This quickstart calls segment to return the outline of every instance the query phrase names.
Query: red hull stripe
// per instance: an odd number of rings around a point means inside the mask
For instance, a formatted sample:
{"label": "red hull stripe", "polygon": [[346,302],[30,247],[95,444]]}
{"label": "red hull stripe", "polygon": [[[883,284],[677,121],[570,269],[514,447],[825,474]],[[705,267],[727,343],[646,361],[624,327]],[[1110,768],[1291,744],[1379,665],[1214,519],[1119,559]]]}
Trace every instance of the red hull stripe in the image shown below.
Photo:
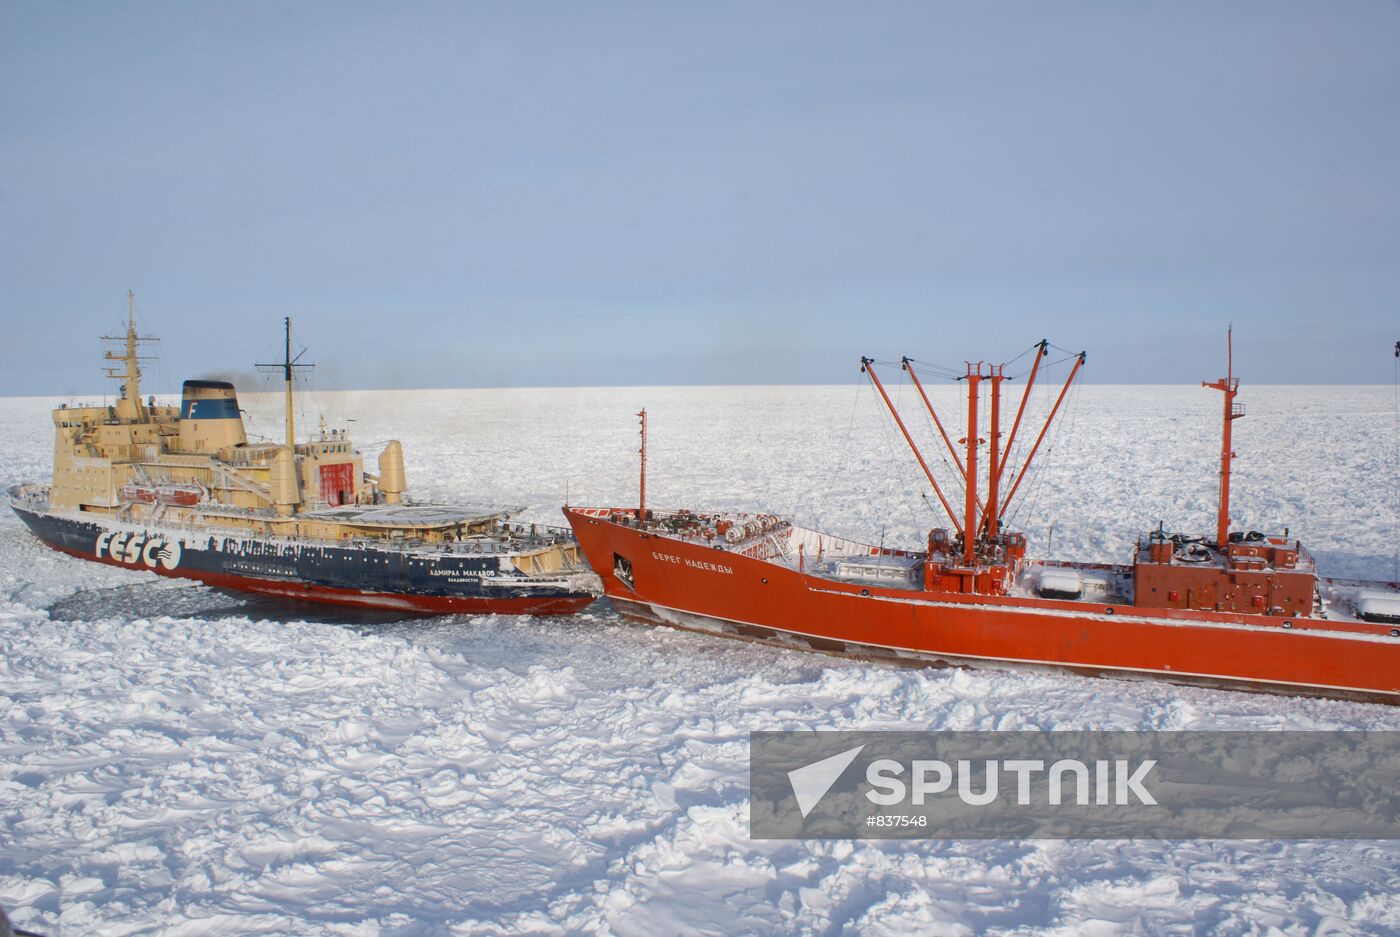
{"label": "red hull stripe", "polygon": [[[228,574],[179,568],[171,570],[158,566],[150,571],[167,577],[197,580],[211,587],[241,591],[293,600],[345,606],[438,614],[511,614],[554,615],[573,614],[594,601],[591,596],[569,597],[545,597],[485,598],[438,596],[415,594],[369,592],[297,582],[259,579]],[[58,551],[80,559],[131,570],[127,565],[56,545],[48,544]]]}

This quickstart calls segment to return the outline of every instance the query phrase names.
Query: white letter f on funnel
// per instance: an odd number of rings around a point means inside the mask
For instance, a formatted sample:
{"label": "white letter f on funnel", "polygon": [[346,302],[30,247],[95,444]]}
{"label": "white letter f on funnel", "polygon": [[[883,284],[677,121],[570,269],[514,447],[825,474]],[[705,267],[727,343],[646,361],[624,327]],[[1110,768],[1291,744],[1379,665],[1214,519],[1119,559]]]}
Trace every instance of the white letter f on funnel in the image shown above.
{"label": "white letter f on funnel", "polygon": [[811,812],[864,747],[861,745],[846,751],[788,772],[791,785],[803,818]]}

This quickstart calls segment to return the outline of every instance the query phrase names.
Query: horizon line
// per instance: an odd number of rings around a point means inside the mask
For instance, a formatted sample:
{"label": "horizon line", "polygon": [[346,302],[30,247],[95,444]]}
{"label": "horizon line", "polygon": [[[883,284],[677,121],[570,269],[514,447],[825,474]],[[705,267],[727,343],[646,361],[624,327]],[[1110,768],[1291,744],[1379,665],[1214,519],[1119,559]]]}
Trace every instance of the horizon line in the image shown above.
{"label": "horizon line", "polygon": [[[299,388],[296,393],[481,391],[505,390],[509,391],[655,389],[804,388],[847,388],[863,380],[837,383],[679,383],[657,384],[567,384],[545,385],[442,385],[398,387],[365,387],[345,386]],[[1376,382],[1330,382],[1298,381],[1294,382],[1266,382],[1242,384],[1246,388],[1312,387],[1389,388],[1394,385]],[[1140,381],[1136,382],[1103,382],[1085,381],[1079,386],[1110,387],[1199,387],[1199,382]],[[118,397],[116,393],[96,395],[79,393],[29,393],[25,394],[0,394],[0,399],[22,400],[91,398],[97,396],[104,398]],[[235,384],[235,390],[242,394],[282,394],[282,388],[245,389]],[[148,393],[158,397],[180,397],[180,391],[156,391]]]}

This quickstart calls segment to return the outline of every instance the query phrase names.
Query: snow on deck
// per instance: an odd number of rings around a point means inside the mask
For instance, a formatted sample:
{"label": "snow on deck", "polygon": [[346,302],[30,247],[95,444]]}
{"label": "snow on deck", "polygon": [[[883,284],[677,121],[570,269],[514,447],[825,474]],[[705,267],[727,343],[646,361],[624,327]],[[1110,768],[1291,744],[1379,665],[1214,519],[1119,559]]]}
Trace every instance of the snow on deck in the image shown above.
{"label": "snow on deck", "polygon": [[333,521],[367,527],[415,527],[432,528],[465,523],[483,523],[518,513],[523,508],[480,505],[418,504],[384,504],[369,506],[345,506],[318,508],[301,512],[300,517]]}

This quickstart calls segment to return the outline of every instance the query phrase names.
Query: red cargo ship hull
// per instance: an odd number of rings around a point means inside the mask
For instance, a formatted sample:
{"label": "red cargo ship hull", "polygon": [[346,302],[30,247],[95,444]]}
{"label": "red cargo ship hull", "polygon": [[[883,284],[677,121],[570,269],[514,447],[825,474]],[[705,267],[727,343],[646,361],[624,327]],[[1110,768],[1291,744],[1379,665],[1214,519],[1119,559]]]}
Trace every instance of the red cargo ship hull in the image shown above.
{"label": "red cargo ship hull", "polygon": [[[839,581],[702,542],[673,537],[636,524],[636,509],[565,508],[564,512],[608,596],[623,614],[652,622],[765,639],[799,640],[816,650],[861,655],[878,654],[945,662],[1023,665],[1126,676],[1152,676],[1178,682],[1400,703],[1400,635],[1389,624],[1152,608],[1006,595],[932,594],[913,589]],[[1062,568],[1116,570],[1086,565]]]}

